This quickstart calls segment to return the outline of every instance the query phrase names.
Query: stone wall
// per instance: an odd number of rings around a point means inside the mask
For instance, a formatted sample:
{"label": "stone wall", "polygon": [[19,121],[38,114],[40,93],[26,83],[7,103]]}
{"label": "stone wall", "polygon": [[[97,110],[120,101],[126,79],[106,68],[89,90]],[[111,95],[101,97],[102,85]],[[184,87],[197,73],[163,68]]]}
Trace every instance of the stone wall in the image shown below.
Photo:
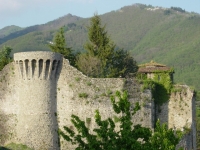
{"label": "stone wall", "polygon": [[157,106],[156,115],[157,119],[158,119],[163,123],[168,123],[168,127],[171,128],[175,129],[179,129],[185,132],[186,134],[183,138],[180,145],[181,147],[181,145],[188,149],[196,149],[196,130],[195,111],[195,106],[194,91],[189,88],[188,86],[184,85],[177,85],[176,87],[175,85],[175,90],[171,95],[169,101],[165,103],[161,106]]}
{"label": "stone wall", "polygon": [[0,73],[0,144],[3,145],[15,140],[16,136],[16,131],[17,119],[19,107],[18,103],[19,99],[18,98],[18,94],[17,90],[19,87],[17,86],[16,79],[16,75],[14,67],[14,63],[9,63],[11,64],[6,65],[2,71]]}
{"label": "stone wall", "polygon": [[[70,66],[68,61],[64,59],[63,63],[63,67],[61,71],[60,77],[58,81],[57,93],[57,97],[58,103],[57,102],[58,110],[57,115],[58,117],[59,127],[67,126],[72,128],[72,124],[70,120],[72,114],[79,116],[81,120],[85,121],[88,127],[92,129],[95,127],[94,113],[98,108],[103,120],[109,117],[113,118],[118,116],[113,112],[112,105],[110,99],[111,94],[114,94],[117,90],[119,91],[128,90],[129,92],[132,91],[129,97],[130,102],[134,105],[134,103],[139,102],[142,106],[141,110],[136,113],[133,119],[134,124],[138,124],[138,123],[151,128],[153,123],[153,117],[152,100],[151,93],[148,89],[144,93],[140,91],[140,84],[133,80],[129,80],[122,78],[106,78],[102,79],[94,78],[89,78],[81,73],[76,69]],[[72,149],[70,144],[63,141],[61,142],[66,144],[61,144],[61,149]],[[81,95],[83,93],[88,96],[82,97]]]}
{"label": "stone wall", "polygon": [[[195,140],[195,125],[194,116],[195,112],[194,103],[193,94],[188,87],[181,87],[181,92],[171,95],[169,102],[159,107],[155,107],[151,92],[150,90],[141,91],[141,85],[133,78],[109,78],[100,79],[98,78],[90,78],[84,75],[79,71],[70,65],[67,60],[62,60],[61,56],[58,54],[50,52],[25,52],[23,53],[18,53],[14,55],[15,62],[11,63],[4,68],[0,73],[0,127],[5,128],[5,130],[0,130],[0,134],[3,133],[1,144],[5,144],[11,142],[22,143],[27,145],[36,149],[60,149],[58,146],[58,140],[57,129],[66,126],[73,128],[72,124],[70,121],[72,114],[78,115],[91,129],[95,127],[94,114],[95,110],[98,109],[103,119],[110,117],[114,118],[118,116],[114,114],[110,100],[110,96],[117,91],[122,91],[127,90],[129,94],[129,100],[133,106],[137,101],[143,107],[135,114],[132,120],[135,124],[141,124],[146,127],[154,128],[156,117],[160,119],[163,122],[167,122],[169,126],[179,128],[186,125],[192,129],[189,136],[181,141],[184,143],[190,142]],[[70,149],[72,148],[70,144],[62,141],[61,138],[61,149]]]}

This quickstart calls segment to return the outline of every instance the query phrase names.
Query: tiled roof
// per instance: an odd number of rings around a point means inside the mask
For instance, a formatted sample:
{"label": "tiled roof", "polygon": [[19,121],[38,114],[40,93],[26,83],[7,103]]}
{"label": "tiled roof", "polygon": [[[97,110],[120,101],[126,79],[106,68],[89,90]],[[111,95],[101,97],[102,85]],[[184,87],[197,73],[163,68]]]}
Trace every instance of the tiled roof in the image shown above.
{"label": "tiled roof", "polygon": [[150,66],[155,67],[166,67],[166,65],[161,64],[157,63],[152,60],[151,61],[151,62],[139,65],[139,67],[146,67]]}
{"label": "tiled roof", "polygon": [[171,69],[172,68],[165,66],[167,65],[160,64],[153,61],[149,62],[151,63],[148,63],[140,65],[139,66],[138,72],[141,73],[149,73],[163,71],[170,71]]}
{"label": "tiled roof", "polygon": [[148,73],[155,72],[164,71],[168,71],[172,69],[169,67],[139,67],[138,72],[143,73]]}

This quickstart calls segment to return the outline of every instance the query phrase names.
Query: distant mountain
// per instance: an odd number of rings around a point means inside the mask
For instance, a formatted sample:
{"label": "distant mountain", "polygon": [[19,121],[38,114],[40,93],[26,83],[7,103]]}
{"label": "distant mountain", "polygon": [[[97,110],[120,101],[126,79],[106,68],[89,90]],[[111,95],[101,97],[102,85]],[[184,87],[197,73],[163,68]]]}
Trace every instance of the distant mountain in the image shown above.
{"label": "distant mountain", "polygon": [[[81,19],[80,17],[74,16],[70,14],[67,15],[62,17],[61,17],[53,21],[51,21],[45,24],[40,25],[36,25],[25,28],[21,30],[19,30],[15,32],[13,32],[9,34],[6,35],[8,36],[0,37],[0,44],[4,43],[15,38],[19,38],[17,37],[23,36],[32,32],[45,31],[47,31],[56,30],[62,26],[66,25],[67,24],[73,23]],[[7,26],[6,28],[8,28]]]}
{"label": "distant mountain", "polygon": [[[197,83],[200,81],[200,27],[200,15],[195,13],[190,13],[178,7],[166,8],[156,7],[139,4],[135,4],[133,5],[124,7],[110,12],[100,16],[102,19],[102,25],[106,23],[106,28],[112,40],[116,43],[119,48],[123,48],[132,54],[139,64],[141,63],[148,62],[152,60],[174,67],[175,71],[175,82],[181,82],[193,86],[199,90],[200,90],[200,84]],[[68,15],[42,25],[38,25],[26,28],[12,33],[4,37],[0,38],[0,47],[6,44],[10,46],[14,49],[13,52],[39,50],[43,50],[48,51],[49,49],[47,45],[52,40],[55,33],[61,26],[64,26],[66,39],[68,45],[77,51],[82,51],[84,43],[87,41],[87,27],[89,24],[89,18],[82,18],[68,14]]]}
{"label": "distant mountain", "polygon": [[0,29],[0,38],[5,38],[3,37],[7,36],[12,33],[16,32],[20,30],[22,30],[22,28],[14,25],[10,25],[12,26],[8,26],[4,28]]}

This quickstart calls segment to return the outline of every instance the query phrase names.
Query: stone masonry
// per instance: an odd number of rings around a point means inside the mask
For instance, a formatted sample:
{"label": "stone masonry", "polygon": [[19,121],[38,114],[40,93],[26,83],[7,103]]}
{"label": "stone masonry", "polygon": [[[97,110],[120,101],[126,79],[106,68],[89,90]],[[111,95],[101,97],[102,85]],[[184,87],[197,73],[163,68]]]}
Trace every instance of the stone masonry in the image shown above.
{"label": "stone masonry", "polygon": [[193,90],[186,86],[179,86],[180,91],[172,93],[168,102],[159,107],[155,105],[152,96],[151,90],[147,89],[142,92],[141,85],[135,78],[89,78],[73,67],[69,64],[68,60],[63,59],[62,55],[55,53],[38,51],[36,52],[22,52],[14,54],[14,61],[6,66],[0,73],[0,129],[0,139],[1,145],[5,145],[11,142],[21,143],[37,150],[57,150],[74,149],[71,145],[58,137],[57,131],[64,126],[74,127],[70,121],[72,114],[78,115],[91,129],[95,127],[94,116],[94,111],[99,109],[102,118],[113,117],[118,117],[114,114],[110,100],[110,95],[118,91],[128,90],[129,95],[129,99],[132,105],[138,101],[142,107],[134,116],[131,120],[136,124],[142,124],[142,126],[153,128],[157,119],[160,119],[162,123],[167,123],[169,127],[182,130],[187,128],[188,132],[181,141],[179,145],[183,146],[188,149],[196,149],[195,106]]}

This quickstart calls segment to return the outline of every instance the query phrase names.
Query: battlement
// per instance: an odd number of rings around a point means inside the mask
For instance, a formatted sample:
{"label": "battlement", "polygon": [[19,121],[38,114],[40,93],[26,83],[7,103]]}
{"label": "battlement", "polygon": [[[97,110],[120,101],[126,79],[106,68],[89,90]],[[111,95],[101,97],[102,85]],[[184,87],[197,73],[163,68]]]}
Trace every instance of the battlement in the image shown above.
{"label": "battlement", "polygon": [[43,80],[47,80],[54,79],[58,70],[58,68],[61,63],[62,59],[62,55],[58,54],[59,53],[40,51],[36,51],[32,52],[25,52],[15,53],[14,56],[14,61],[16,65],[16,67],[19,73],[20,78],[25,80],[36,79]]}

